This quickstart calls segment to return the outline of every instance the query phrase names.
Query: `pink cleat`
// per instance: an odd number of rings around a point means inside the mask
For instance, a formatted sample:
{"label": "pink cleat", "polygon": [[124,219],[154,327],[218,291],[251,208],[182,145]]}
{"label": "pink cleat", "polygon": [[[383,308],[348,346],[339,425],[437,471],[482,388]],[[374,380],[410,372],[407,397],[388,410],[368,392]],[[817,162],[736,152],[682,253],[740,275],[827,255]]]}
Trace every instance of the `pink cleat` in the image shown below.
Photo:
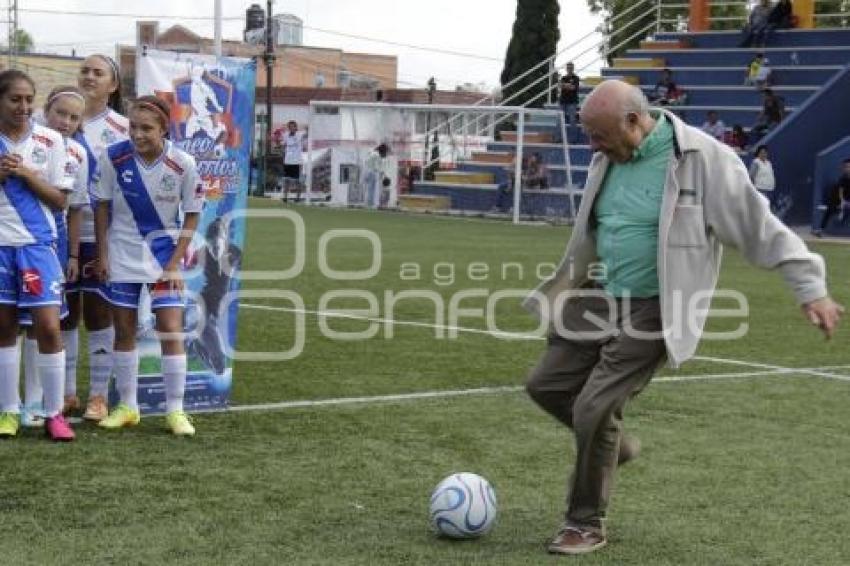
{"label": "pink cleat", "polygon": [[65,418],[60,414],[53,417],[46,418],[44,422],[45,430],[48,438],[54,441],[61,442],[69,442],[75,440],[75,433]]}

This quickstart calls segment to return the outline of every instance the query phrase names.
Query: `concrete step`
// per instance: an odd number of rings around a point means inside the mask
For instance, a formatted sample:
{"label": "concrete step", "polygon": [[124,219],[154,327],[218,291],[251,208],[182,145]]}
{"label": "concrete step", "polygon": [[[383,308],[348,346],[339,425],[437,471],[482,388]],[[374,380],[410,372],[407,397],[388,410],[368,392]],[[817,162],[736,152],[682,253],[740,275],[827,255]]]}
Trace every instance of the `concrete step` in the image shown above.
{"label": "concrete step", "polygon": [[670,50],[683,49],[688,47],[687,41],[682,40],[643,40],[640,44],[640,49],[645,50]]}
{"label": "concrete step", "polygon": [[471,161],[482,163],[507,164],[512,164],[515,154],[506,152],[473,152],[471,156]]}
{"label": "concrete step", "polygon": [[[546,132],[525,132],[523,138],[523,143],[552,143],[553,141],[552,135]],[[502,141],[511,142],[516,142],[518,139],[518,133],[515,131],[502,131],[500,134]]]}
{"label": "concrete step", "polygon": [[614,59],[612,68],[617,69],[644,68],[663,68],[667,65],[665,59],[656,57],[650,58],[641,58],[622,57]]}
{"label": "concrete step", "polygon": [[451,199],[447,196],[431,195],[409,194],[398,195],[398,205],[402,210],[421,211],[448,211],[451,207]]}
{"label": "concrete step", "polygon": [[491,173],[479,172],[451,171],[439,171],[435,173],[435,182],[464,185],[480,185],[493,184],[495,181],[495,175]]}

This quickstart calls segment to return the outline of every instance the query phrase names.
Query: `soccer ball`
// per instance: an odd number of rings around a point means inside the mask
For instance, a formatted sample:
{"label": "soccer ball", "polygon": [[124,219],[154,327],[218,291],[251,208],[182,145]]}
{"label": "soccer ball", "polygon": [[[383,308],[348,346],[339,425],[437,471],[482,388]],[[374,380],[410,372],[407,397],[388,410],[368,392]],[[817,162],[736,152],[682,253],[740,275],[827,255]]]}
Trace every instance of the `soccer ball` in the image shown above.
{"label": "soccer ball", "polygon": [[434,490],[430,500],[430,524],[435,533],[452,538],[461,539],[474,538],[484,535],[492,529],[495,523],[497,512],[497,504],[495,492],[486,479],[474,473],[454,473],[440,482]]}

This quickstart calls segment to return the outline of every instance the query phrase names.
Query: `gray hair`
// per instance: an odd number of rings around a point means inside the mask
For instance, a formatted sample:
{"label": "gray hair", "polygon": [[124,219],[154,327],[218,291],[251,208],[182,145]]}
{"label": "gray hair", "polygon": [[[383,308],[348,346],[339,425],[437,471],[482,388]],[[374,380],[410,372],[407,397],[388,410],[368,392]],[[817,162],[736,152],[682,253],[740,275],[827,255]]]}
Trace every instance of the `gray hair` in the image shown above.
{"label": "gray hair", "polygon": [[646,116],[649,112],[649,103],[641,88],[631,85],[627,93],[625,93],[623,100],[623,113],[634,113],[640,116]]}

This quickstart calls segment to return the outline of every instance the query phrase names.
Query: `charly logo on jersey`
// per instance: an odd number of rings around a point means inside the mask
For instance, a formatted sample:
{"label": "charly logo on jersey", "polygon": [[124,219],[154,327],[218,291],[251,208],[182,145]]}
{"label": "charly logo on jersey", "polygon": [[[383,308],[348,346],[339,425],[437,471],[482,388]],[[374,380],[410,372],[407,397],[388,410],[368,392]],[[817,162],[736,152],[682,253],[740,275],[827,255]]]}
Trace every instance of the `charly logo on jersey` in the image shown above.
{"label": "charly logo on jersey", "polygon": [[46,163],[48,159],[46,151],[41,147],[37,146],[33,148],[31,156],[32,162],[37,165],[42,165]]}
{"label": "charly logo on jersey", "polygon": [[108,129],[104,129],[101,134],[101,141],[106,144],[114,144],[117,140],[117,136],[112,130]]}
{"label": "charly logo on jersey", "polygon": [[177,179],[172,175],[165,175],[161,180],[160,184],[160,188],[162,192],[172,192],[176,190],[177,184]]}
{"label": "charly logo on jersey", "polygon": [[50,290],[53,295],[59,295],[62,293],[63,285],[62,281],[58,280],[54,280],[50,285]]}

